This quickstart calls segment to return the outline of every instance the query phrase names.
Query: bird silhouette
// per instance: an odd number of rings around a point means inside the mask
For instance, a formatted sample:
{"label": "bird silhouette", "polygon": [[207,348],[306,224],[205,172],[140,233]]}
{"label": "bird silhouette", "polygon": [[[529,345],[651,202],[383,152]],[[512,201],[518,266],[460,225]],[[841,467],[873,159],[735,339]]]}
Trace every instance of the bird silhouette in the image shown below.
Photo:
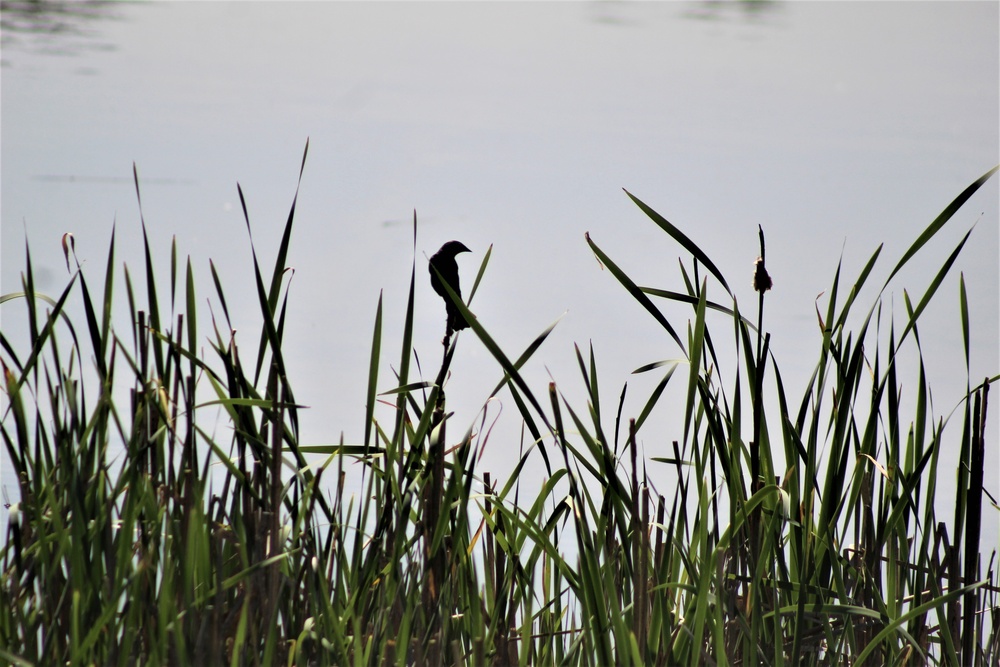
{"label": "bird silhouette", "polygon": [[429,270],[432,287],[436,293],[444,299],[447,311],[447,334],[467,328],[469,325],[466,319],[450,299],[441,281],[445,281],[460,299],[461,293],[456,255],[463,252],[470,252],[470,249],[459,241],[453,240],[444,244],[429,260]]}

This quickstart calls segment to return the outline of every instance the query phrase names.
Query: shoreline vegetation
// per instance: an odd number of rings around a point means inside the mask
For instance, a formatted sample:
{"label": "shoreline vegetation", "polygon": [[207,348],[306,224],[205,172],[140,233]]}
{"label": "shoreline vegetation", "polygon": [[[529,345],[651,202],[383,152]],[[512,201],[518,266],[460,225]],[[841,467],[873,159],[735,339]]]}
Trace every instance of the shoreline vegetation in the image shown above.
{"label": "shoreline vegetation", "polygon": [[[372,330],[364,438],[360,444],[312,445],[299,441],[299,410],[282,351],[287,299],[286,264],[298,190],[269,276],[252,250],[262,329],[252,345],[237,348],[222,283],[211,265],[212,322],[197,321],[196,306],[206,285],[171,245],[169,286],[157,285],[144,221],[142,280],[118,265],[113,233],[102,283],[80,268],[69,234],[62,243],[72,278],[56,297],[36,293],[28,248],[21,292],[0,297],[3,308],[27,307],[30,349],[18,350],[0,333],[5,403],[0,430],[20,485],[0,551],[0,662],[16,665],[66,664],[363,665],[738,665],[995,665],[1000,658],[997,546],[980,544],[980,527],[998,511],[983,471],[989,393],[997,379],[969,366],[970,327],[964,276],[946,278],[969,232],[900,314],[883,298],[897,273],[995,172],[995,167],[975,181],[936,217],[891,269],[872,304],[857,303],[858,291],[875,277],[881,246],[852,281],[837,274],[817,305],[817,363],[804,388],[786,387],[769,348],[764,231],[755,276],[757,303],[739,304],[718,267],[688,236],[629,192],[636,206],[682,248],[680,291],[638,286],[588,234],[584,241],[625,290],[674,340],[678,359],[652,362],[637,370],[662,377],[638,415],[623,415],[624,393],[608,397],[592,349],[575,349],[588,401],[571,405],[554,385],[530,387],[518,372],[543,344],[555,324],[514,355],[500,348],[469,308],[490,261],[486,252],[465,302],[449,289],[447,297],[498,364],[497,392],[510,393],[528,434],[511,477],[501,480],[476,467],[490,430],[448,420],[446,385],[457,340],[448,331],[435,381],[424,380],[412,347],[415,280],[428,278],[414,259],[401,341],[383,341],[381,297]],[[919,340],[918,320],[931,299],[956,284],[966,363],[967,393],[950,416],[932,414]],[[669,384],[686,389],[681,419],[656,440],[672,446],[646,459],[636,440]],[[546,477],[537,493],[518,486],[524,466],[545,466]],[[957,476],[955,507],[937,494],[939,478]],[[689,320],[671,321],[659,308],[665,301],[687,305]],[[943,447],[960,451],[957,470],[938,466]],[[653,466],[673,487],[661,495],[646,478]],[[394,363],[395,386],[377,384],[388,355]],[[131,319],[121,328],[110,313],[125,298]],[[346,492],[346,466],[362,479],[357,495]],[[72,299],[82,303],[84,316],[76,322],[65,311]],[[722,347],[736,351],[737,367],[720,364]],[[141,216],[140,178],[134,175]]]}

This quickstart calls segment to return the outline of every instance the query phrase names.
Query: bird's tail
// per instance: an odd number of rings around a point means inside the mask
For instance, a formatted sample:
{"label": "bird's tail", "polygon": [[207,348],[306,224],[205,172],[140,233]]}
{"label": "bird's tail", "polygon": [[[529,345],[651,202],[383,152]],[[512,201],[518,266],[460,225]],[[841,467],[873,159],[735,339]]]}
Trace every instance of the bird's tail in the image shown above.
{"label": "bird's tail", "polygon": [[448,329],[452,331],[459,331],[469,327],[469,323],[459,310],[453,304],[449,303],[447,304],[448,324]]}

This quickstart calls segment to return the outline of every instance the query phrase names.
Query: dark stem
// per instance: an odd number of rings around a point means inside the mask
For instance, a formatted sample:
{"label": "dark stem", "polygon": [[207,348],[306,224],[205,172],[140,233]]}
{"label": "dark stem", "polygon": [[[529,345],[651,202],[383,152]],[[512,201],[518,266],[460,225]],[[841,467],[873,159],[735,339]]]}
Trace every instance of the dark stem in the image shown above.
{"label": "dark stem", "polygon": [[[755,380],[753,424],[753,440],[751,444],[751,495],[758,490],[760,470],[759,445],[762,403],[761,396],[767,343],[762,347],[763,329],[762,325],[763,315],[765,286],[761,284],[754,284],[759,294],[758,306],[757,341],[755,359]],[[765,242],[762,228],[759,224],[760,256],[758,273],[763,271],[765,265]]]}
{"label": "dark stem", "polygon": [[[443,385],[448,374],[455,347],[451,340],[453,332],[449,326],[442,342],[444,350],[442,364],[435,382],[438,390],[432,416],[423,493],[424,497],[425,515],[423,519],[425,569],[424,608],[429,618],[425,636],[433,642],[440,630],[441,614],[440,602],[448,555],[443,543],[436,548],[434,544],[434,534],[441,516],[444,491],[444,452],[446,440],[446,399]],[[439,650],[441,645],[434,643],[434,650]]]}

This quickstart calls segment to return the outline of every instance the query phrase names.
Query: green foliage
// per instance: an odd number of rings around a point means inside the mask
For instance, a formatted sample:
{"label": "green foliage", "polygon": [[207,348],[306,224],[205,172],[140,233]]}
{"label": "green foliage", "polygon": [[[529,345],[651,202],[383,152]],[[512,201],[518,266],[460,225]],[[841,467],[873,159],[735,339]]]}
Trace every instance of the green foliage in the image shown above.
{"label": "green foliage", "polygon": [[[957,428],[931,414],[917,322],[965,244],[965,236],[914,306],[906,295],[903,330],[883,310],[882,295],[898,271],[997,169],[972,184],[926,229],[895,266],[858,328],[847,329],[848,317],[881,252],[875,252],[843,299],[839,266],[819,323],[819,361],[798,398],[787,392],[763,326],[764,288],[759,292],[756,325],[746,318],[716,264],[680,230],[631,194],[632,201],[692,257],[681,269],[684,291],[639,286],[587,235],[595,256],[676,342],[681,359],[647,364],[637,371],[663,373],[637,418],[622,421],[624,389],[613,424],[606,421],[594,350],[576,350],[587,405],[571,405],[553,383],[540,396],[519,373],[556,325],[545,329],[519,356],[506,354],[458,297],[450,295],[498,366],[496,393],[509,390],[531,439],[503,483],[476,469],[489,428],[454,436],[445,387],[457,341],[446,336],[437,377],[425,381],[413,367],[414,261],[394,387],[378,388],[383,342],[381,297],[375,311],[363,443],[307,446],[299,441],[298,410],[281,350],[288,293],[283,279],[295,213],[294,199],[269,279],[253,251],[254,277],[263,324],[254,358],[240,355],[220,280],[210,267],[222,321],[211,320],[209,353],[199,352],[196,279],[190,260],[178,271],[176,243],[170,249],[169,311],[162,309],[144,225],[145,301],[123,269],[130,320],[123,330],[112,325],[115,241],[112,234],[102,293],[93,293],[80,264],[57,299],[36,293],[28,251],[22,292],[1,298],[27,305],[30,350],[23,357],[0,332],[7,408],[0,429],[20,486],[0,557],[0,658],[12,664],[335,664],[339,665],[426,664],[994,664],[1000,657],[994,565],[982,573],[983,458],[988,392],[996,377],[973,383],[968,361],[970,318],[964,278],[958,282],[968,387]],[[673,379],[684,376],[683,420],[654,440],[673,443],[671,452],[645,460],[638,439]],[[944,446],[961,447],[955,517],[939,517],[935,509],[940,453]],[[517,477],[532,457],[542,457],[549,475],[537,490],[521,490]],[[657,300],[693,308],[685,327],[671,322]],[[902,384],[904,343],[916,348],[915,384]],[[672,495],[656,492],[646,472],[652,466],[675,482]],[[360,494],[346,492],[346,465],[362,469]],[[84,322],[73,322],[64,312],[69,298],[83,301]],[[718,349],[731,342],[738,367],[722,368]],[[66,259],[76,262],[72,237],[65,238]],[[708,316],[725,318],[721,335]],[[323,455],[323,465],[309,465],[306,456]],[[765,392],[778,408],[764,412]]]}

